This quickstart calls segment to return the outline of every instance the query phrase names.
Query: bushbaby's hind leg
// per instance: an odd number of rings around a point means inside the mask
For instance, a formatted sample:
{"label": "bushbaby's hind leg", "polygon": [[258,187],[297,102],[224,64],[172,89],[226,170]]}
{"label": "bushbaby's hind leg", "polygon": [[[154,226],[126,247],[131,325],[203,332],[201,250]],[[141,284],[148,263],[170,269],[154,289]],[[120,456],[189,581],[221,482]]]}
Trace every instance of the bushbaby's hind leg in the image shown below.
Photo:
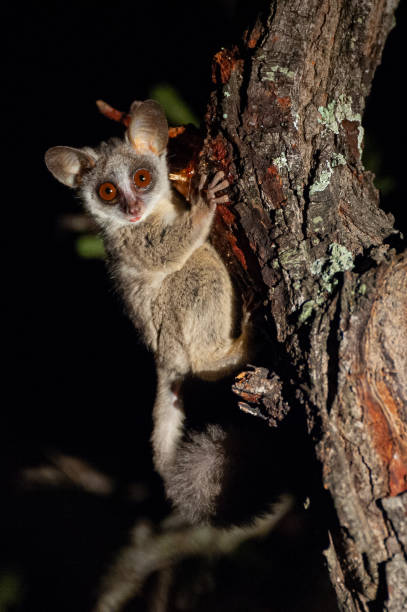
{"label": "bushbaby's hind leg", "polygon": [[163,323],[158,336],[156,359],[157,371],[157,387],[156,398],[153,410],[153,416],[154,426],[151,439],[153,447],[154,463],[157,470],[163,477],[175,459],[176,453],[183,431],[183,425],[185,416],[180,395],[180,389],[182,381],[190,370],[190,361],[183,343],[181,330],[176,337],[177,324],[174,317],[168,317]]}
{"label": "bushbaby's hind leg", "polygon": [[174,314],[167,313],[158,334],[156,358],[157,368],[160,370],[165,370],[173,381],[184,377],[190,372],[191,368],[190,357],[187,350],[183,330],[175,311]]}
{"label": "bushbaby's hind leg", "polygon": [[162,369],[158,369],[157,374],[157,387],[156,398],[153,410],[153,419],[154,425],[151,440],[153,448],[153,455],[155,468],[163,478],[175,460],[176,454],[183,432],[183,425],[185,416],[180,396],[181,379],[172,379],[170,372]]}
{"label": "bushbaby's hind leg", "polygon": [[195,374],[204,380],[216,380],[227,376],[233,373],[236,369],[245,364],[248,358],[252,327],[250,321],[250,314],[245,311],[242,323],[242,331],[239,337],[231,341],[230,346],[223,353],[215,352],[208,358],[201,361],[198,357],[193,364],[193,370]]}

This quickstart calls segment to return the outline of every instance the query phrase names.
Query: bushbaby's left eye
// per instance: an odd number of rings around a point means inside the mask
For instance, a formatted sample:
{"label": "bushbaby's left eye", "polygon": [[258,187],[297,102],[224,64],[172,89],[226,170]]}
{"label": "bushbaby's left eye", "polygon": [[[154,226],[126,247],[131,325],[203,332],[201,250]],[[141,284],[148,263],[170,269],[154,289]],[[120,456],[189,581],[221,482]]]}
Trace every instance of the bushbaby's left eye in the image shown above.
{"label": "bushbaby's left eye", "polygon": [[136,171],[133,178],[134,178],[134,182],[137,187],[142,188],[146,188],[151,182],[152,176],[150,172],[146,169],[141,168]]}

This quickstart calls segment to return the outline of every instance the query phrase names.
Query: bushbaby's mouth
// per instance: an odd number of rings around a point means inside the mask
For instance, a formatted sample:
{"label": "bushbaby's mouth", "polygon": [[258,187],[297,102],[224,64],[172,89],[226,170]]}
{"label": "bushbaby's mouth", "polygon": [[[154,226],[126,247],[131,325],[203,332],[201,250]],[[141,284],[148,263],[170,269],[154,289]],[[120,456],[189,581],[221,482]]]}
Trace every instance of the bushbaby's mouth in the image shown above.
{"label": "bushbaby's mouth", "polygon": [[123,212],[127,220],[131,222],[135,222],[140,220],[144,211],[144,204],[138,200],[128,201],[128,200],[121,205],[122,211]]}

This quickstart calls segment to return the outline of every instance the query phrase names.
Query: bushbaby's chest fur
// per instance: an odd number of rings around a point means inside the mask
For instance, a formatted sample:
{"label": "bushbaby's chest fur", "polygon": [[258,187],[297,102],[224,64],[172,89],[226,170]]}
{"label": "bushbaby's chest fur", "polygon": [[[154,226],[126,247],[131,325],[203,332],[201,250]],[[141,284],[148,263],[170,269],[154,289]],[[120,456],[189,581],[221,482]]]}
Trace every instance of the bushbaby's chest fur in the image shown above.
{"label": "bushbaby's chest fur", "polygon": [[212,347],[216,335],[214,321],[221,320],[225,335],[230,336],[232,325],[231,297],[233,290],[229,276],[217,253],[209,243],[205,243],[193,252],[182,266],[166,255],[167,265],[163,265],[155,247],[161,242],[161,236],[165,237],[165,228],[146,228],[146,232],[134,231],[125,237],[114,247],[110,249],[111,263],[113,273],[132,320],[143,334],[146,342],[153,351],[157,351],[158,336],[164,327],[174,330],[186,345],[191,346],[199,342],[203,348],[209,341]]}

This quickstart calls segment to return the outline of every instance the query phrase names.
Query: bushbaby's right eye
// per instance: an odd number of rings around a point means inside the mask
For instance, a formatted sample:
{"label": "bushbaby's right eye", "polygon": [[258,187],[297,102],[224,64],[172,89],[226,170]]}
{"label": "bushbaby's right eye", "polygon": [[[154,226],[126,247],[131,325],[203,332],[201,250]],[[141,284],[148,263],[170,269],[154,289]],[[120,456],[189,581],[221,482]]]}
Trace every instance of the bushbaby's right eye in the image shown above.
{"label": "bushbaby's right eye", "polygon": [[107,201],[111,201],[115,199],[117,195],[117,189],[116,187],[113,183],[107,182],[100,185],[98,192],[102,200]]}

